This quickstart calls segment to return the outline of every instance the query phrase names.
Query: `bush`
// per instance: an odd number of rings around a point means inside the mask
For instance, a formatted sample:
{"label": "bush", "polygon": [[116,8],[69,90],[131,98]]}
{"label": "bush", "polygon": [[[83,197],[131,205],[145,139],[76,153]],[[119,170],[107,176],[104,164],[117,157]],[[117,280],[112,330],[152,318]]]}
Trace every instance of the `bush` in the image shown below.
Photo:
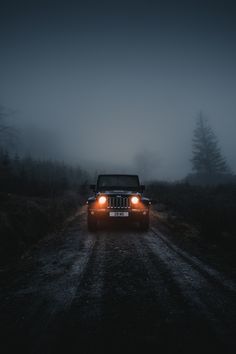
{"label": "bush", "polygon": [[42,198],[32,198],[19,196],[8,194],[0,194],[0,264],[2,265],[18,258],[29,248],[50,232],[57,230],[61,227],[65,220],[71,213],[75,211],[79,203],[79,199],[76,193],[71,193],[63,196],[64,197],[50,199]]}
{"label": "bush", "polygon": [[174,184],[168,183],[153,183],[148,186],[147,192],[150,196],[158,201],[167,205],[178,214],[190,222],[198,226],[202,235],[209,239],[218,239],[225,233],[235,234],[236,230],[236,220],[235,216],[236,204],[236,185],[232,184],[215,186],[195,186],[184,183],[178,183]]}

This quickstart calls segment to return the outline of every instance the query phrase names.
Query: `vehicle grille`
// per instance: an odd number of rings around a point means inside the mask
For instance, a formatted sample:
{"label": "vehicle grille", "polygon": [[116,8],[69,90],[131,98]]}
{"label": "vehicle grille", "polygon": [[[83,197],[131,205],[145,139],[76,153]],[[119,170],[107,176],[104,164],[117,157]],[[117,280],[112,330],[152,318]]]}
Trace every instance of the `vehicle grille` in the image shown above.
{"label": "vehicle grille", "polygon": [[108,197],[108,208],[112,209],[115,208],[119,209],[123,208],[130,208],[130,202],[129,197],[120,197],[114,196],[116,197]]}

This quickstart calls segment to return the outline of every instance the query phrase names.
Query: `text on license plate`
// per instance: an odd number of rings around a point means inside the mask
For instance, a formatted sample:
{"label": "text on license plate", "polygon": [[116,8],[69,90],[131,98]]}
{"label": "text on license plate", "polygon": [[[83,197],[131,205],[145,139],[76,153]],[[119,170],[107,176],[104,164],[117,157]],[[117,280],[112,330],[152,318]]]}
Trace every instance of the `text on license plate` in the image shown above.
{"label": "text on license plate", "polygon": [[129,212],[109,212],[109,216],[112,217],[128,217],[129,216]]}

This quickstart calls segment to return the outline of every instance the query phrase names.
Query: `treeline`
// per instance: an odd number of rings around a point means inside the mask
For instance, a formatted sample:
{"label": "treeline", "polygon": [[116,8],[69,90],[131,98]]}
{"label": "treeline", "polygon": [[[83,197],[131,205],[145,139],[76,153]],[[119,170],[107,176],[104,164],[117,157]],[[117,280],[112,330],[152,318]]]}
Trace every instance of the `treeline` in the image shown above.
{"label": "treeline", "polygon": [[11,261],[14,263],[26,251],[49,233],[61,229],[62,225],[66,222],[67,218],[75,213],[79,206],[83,204],[86,197],[88,181],[88,176],[86,172],[79,167],[71,167],[61,162],[56,161],[35,159],[28,157],[11,156],[6,150],[0,149],[0,266],[6,265]]}
{"label": "treeline", "polygon": [[20,258],[26,251],[49,233],[58,232],[66,222],[67,218],[76,215],[79,206],[84,203],[86,196],[89,176],[82,168],[68,165],[62,162],[49,159],[39,159],[32,156],[19,156],[16,152],[21,150],[19,148],[21,144],[18,132],[8,124],[9,113],[4,108],[0,106],[0,267],[11,263],[16,265],[16,260]]}
{"label": "treeline", "polygon": [[62,162],[57,161],[34,159],[29,156],[27,157],[11,156],[6,150],[0,149],[0,193],[10,193],[33,197],[57,197],[62,195],[66,191],[71,190],[76,191],[82,194],[86,192],[86,188],[89,178],[87,173],[79,167],[72,167],[67,165]]}

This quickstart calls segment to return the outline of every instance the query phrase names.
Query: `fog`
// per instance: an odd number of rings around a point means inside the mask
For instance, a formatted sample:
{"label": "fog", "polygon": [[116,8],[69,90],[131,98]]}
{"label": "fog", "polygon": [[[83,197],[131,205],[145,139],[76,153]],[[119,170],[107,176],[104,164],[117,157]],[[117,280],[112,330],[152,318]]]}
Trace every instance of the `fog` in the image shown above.
{"label": "fog", "polygon": [[2,6],[0,17],[0,104],[15,111],[10,120],[21,132],[21,143],[18,147],[19,151],[63,160],[70,163],[79,163],[92,171],[115,172],[141,171],[145,178],[175,180],[183,177],[191,171],[191,141],[196,118],[201,110],[218,137],[223,153],[234,173],[236,169],[235,140],[236,120],[236,8],[232,1],[196,1],[164,2],[133,1],[94,2],[64,1],[50,2],[6,1]]}

